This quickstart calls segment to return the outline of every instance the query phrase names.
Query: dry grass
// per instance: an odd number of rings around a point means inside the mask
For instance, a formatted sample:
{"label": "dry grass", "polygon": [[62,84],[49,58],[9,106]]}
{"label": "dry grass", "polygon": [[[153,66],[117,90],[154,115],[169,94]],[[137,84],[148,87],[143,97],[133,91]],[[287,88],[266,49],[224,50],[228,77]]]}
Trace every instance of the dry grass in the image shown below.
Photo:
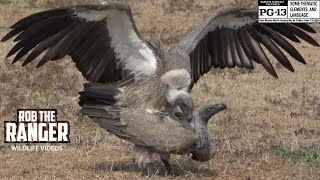
{"label": "dry grass", "polygon": [[[303,43],[294,45],[301,51],[307,62],[306,66],[295,62],[291,59],[297,72],[291,73],[276,64],[280,79],[271,78],[260,66],[250,72],[237,69],[229,70],[222,70],[214,69],[202,78],[193,89],[193,94],[196,104],[225,102],[228,106],[228,111],[215,116],[209,126],[212,136],[215,140],[218,154],[210,161],[206,163],[195,162],[185,157],[174,157],[172,162],[179,175],[175,179],[213,179],[320,179],[320,63],[317,53],[319,49]],[[11,65],[9,60],[5,60],[5,56],[13,43],[0,43],[0,86],[1,90],[0,99],[0,121],[12,120],[17,108],[58,108],[59,119],[68,120],[71,124],[71,144],[65,145],[63,152],[16,153],[11,152],[8,145],[0,141],[0,179],[130,179],[142,179],[139,171],[132,162],[130,154],[131,145],[110,135],[94,124],[87,118],[80,115],[77,103],[78,99],[78,93],[82,88],[84,80],[71,61],[62,61],[51,63],[39,69],[35,69],[35,63],[23,68],[19,64]],[[256,4],[248,0],[227,1],[163,0],[142,0],[138,2],[132,0],[131,3],[137,24],[144,37],[149,38],[159,37],[167,44],[175,43],[209,13],[218,7],[229,3],[252,7]],[[0,0],[0,37],[2,37],[12,23],[24,16],[51,7],[87,2],[89,1],[20,0]],[[163,178],[164,170],[159,161],[155,166],[161,170],[153,179]],[[0,123],[0,139],[3,139],[3,123]],[[319,41],[319,34],[315,37]]]}

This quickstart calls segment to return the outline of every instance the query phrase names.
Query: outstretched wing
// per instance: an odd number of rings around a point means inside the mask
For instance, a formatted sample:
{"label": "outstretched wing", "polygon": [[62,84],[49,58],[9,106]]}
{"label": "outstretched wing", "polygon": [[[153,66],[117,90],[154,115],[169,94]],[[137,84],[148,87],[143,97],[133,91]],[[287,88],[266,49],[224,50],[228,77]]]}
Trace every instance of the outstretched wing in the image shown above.
{"label": "outstretched wing", "polygon": [[284,67],[293,72],[294,70],[291,64],[280,48],[280,47],[298,61],[305,64],[305,61],[298,51],[286,40],[286,38],[296,42],[300,42],[298,37],[315,46],[319,46],[319,44],[305,32],[316,33],[308,24],[264,24],[258,23],[257,11],[233,7],[219,9],[219,10],[208,18],[193,31],[184,38],[176,47],[190,55],[193,83],[197,81],[201,75],[209,71],[212,66],[215,67],[225,68],[242,67],[250,69],[254,69],[253,61],[260,64],[274,77],[278,77],[276,72],[262,48],[261,43]]}
{"label": "outstretched wing", "polygon": [[12,26],[10,32],[0,41],[6,41],[14,37],[16,44],[10,51],[6,57],[16,54],[12,63],[21,60],[26,54],[27,56],[22,64],[25,65],[36,59],[40,54],[45,53],[37,65],[40,66],[50,61],[58,60],[69,54],[85,78],[92,82],[113,82],[121,79],[125,74],[144,75],[151,75],[155,72],[156,66],[156,56],[153,50],[140,36],[133,20],[130,8],[127,4],[119,3],[104,3],[97,5],[83,5],[49,10],[37,13],[22,19]]}

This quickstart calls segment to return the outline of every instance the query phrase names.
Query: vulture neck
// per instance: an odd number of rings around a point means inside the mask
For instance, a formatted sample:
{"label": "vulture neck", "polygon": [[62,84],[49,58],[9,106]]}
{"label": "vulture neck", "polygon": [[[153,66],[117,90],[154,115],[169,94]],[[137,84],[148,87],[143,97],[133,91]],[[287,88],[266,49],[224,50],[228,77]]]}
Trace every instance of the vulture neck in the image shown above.
{"label": "vulture neck", "polygon": [[207,127],[207,121],[201,118],[201,116],[196,113],[193,119],[192,125],[193,125],[198,137],[195,148],[191,153],[192,155],[192,159],[203,162],[206,161],[210,160],[215,154],[215,150],[212,146],[210,140]]}
{"label": "vulture neck", "polygon": [[196,149],[202,149],[209,146],[210,143],[209,138],[207,125],[207,121],[203,120],[200,116],[196,114],[193,119],[193,123],[192,123],[196,132],[198,136],[198,140],[196,145]]}

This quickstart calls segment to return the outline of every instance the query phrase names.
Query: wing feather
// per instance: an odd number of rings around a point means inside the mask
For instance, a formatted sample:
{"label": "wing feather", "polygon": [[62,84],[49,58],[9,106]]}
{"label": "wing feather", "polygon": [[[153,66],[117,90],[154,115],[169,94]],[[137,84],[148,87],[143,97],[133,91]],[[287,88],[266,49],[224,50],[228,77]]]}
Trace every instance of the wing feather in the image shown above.
{"label": "wing feather", "polygon": [[225,51],[226,49],[225,54],[227,65],[228,68],[232,68],[236,66],[235,65],[233,62],[231,51],[231,49],[232,43],[230,42],[231,38],[231,29],[226,29],[226,38],[225,40],[227,45]]}
{"label": "wing feather", "polygon": [[312,27],[307,24],[299,23],[293,23],[292,25],[296,26],[308,32],[312,33],[316,33],[316,32]]}
{"label": "wing feather", "polygon": [[[48,49],[53,46],[57,44],[64,36],[68,34],[68,32],[72,30],[76,25],[76,23],[71,23],[70,25],[61,31],[58,32],[52,36],[49,37],[43,41],[40,41],[39,43],[32,51],[25,60],[24,63],[25,64],[26,64],[32,61],[41,54]],[[38,67],[39,67],[49,61],[51,60],[47,58],[46,59],[44,55],[39,62]],[[17,59],[20,60],[20,59],[21,58]]]}
{"label": "wing feather", "polygon": [[252,51],[248,45],[246,37],[246,31],[245,29],[241,27],[240,29],[239,27],[238,33],[239,41],[245,53],[245,55],[249,58],[247,59],[254,60],[254,57]]}
{"label": "wing feather", "polygon": [[200,48],[201,63],[200,63],[201,65],[199,71],[200,72],[204,72],[205,68],[205,62],[206,64],[205,55],[206,51],[205,46],[205,40],[204,38],[200,44],[201,45]]}
{"label": "wing feather", "polygon": [[[208,37],[206,38],[206,42],[205,46],[206,45],[205,49],[208,49],[208,51],[206,51],[206,60],[207,58],[206,71],[207,71],[211,68],[213,61],[212,55],[210,55],[211,51],[209,48],[209,47],[213,45],[210,44],[210,38]],[[208,34],[207,36],[209,36]]]}
{"label": "wing feather", "polygon": [[240,43],[239,38],[242,38],[239,36],[238,38],[237,33],[236,31],[232,31],[234,32],[232,33],[235,41],[234,41],[236,49],[238,55],[242,65],[246,68],[249,69],[253,69],[253,66],[252,62],[248,57],[245,52],[243,48],[244,48]]}
{"label": "wing feather", "polygon": [[269,27],[280,34],[289,39],[295,42],[301,43],[299,42],[301,42],[293,32],[288,30],[286,26],[286,25],[283,24],[282,26],[279,26],[275,24],[268,24],[267,26]]}
{"label": "wing feather", "polygon": [[[211,42],[212,46],[209,46],[209,50],[212,55],[213,61],[212,59],[213,63],[213,67],[215,68],[219,67],[219,51],[220,53],[219,47],[220,49],[219,42],[219,32],[217,28],[214,32],[209,34],[209,41]],[[194,61],[196,62],[195,59]]]}
{"label": "wing feather", "polygon": [[260,44],[251,36],[247,30],[244,30],[244,37],[247,39],[248,47],[253,50],[251,51],[253,56],[254,60],[259,63],[273,76],[277,78],[278,78],[277,74],[274,69],[268,58],[262,48]]}
{"label": "wing feather", "polygon": [[199,57],[200,53],[200,49],[198,46],[195,51],[195,60],[198,60],[196,61],[195,61],[195,65],[194,69],[195,79],[198,79],[199,69],[200,63],[198,62],[200,58]]}
{"label": "wing feather", "polygon": [[294,70],[290,62],[286,56],[284,54],[278,47],[270,38],[265,35],[261,34],[260,32],[253,28],[250,28],[248,29],[251,35],[259,42],[264,45],[275,58],[278,59],[281,64],[285,67],[292,72],[294,72]]}
{"label": "wing feather", "polygon": [[225,51],[226,47],[227,49],[226,42],[222,37],[226,36],[225,35],[225,30],[223,27],[220,31],[219,39],[218,43],[219,42],[220,51],[218,51],[219,55],[219,59],[217,60],[221,61],[220,66],[221,69],[225,68],[226,66],[227,68],[227,63],[225,53],[226,49]]}
{"label": "wing feather", "polygon": [[310,36],[306,33],[300,29],[290,24],[286,24],[282,25],[285,26],[290,32],[294,33],[294,34],[307,42],[312,45],[315,46],[319,47],[320,46],[317,41],[316,41]]}
{"label": "wing feather", "polygon": [[281,47],[294,58],[298,61],[304,64],[306,64],[305,60],[304,59],[299,52],[295,49],[293,45],[292,45],[284,38],[281,35],[274,31],[270,28],[265,25],[261,24],[257,27],[257,30],[259,30],[263,33],[267,35],[275,42]]}
{"label": "wing feather", "polygon": [[233,62],[234,66],[243,67],[243,66],[237,52],[235,43],[235,39],[234,39],[235,37],[233,35],[233,30],[230,30],[228,33],[230,48],[231,56],[231,60],[233,60]]}

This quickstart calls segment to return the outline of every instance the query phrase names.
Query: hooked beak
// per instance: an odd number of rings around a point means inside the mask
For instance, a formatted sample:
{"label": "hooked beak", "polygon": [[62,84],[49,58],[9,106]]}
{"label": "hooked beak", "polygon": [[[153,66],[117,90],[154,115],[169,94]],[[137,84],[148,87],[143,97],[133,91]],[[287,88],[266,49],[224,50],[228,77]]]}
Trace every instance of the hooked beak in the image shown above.
{"label": "hooked beak", "polygon": [[217,110],[218,109],[220,111],[228,108],[226,106],[225,104],[218,104]]}
{"label": "hooked beak", "polygon": [[212,113],[213,115],[223,110],[227,109],[226,105],[224,104],[215,104],[213,107],[213,112]]}
{"label": "hooked beak", "polygon": [[176,104],[178,105],[184,114],[187,119],[188,122],[191,122],[193,117],[192,113],[192,109],[191,107],[187,107],[184,103],[180,103]]}

